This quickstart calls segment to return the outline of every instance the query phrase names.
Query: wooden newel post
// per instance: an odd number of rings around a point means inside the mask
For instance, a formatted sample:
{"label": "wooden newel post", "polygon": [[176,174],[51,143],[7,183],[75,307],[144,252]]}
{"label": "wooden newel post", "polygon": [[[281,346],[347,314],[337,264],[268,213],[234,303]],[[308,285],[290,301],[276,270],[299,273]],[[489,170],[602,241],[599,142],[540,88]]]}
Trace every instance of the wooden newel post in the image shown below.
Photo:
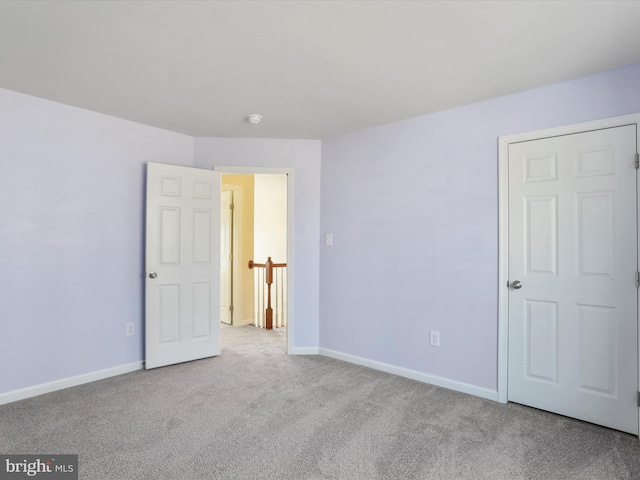
{"label": "wooden newel post", "polygon": [[[267,285],[267,307],[265,311],[266,315],[265,322],[265,329],[269,330],[273,330],[273,310],[271,304],[271,286],[273,282],[273,268],[287,267],[287,263],[273,263],[273,262],[270,256],[265,264],[261,264],[255,263],[252,259],[248,263],[248,268],[252,269],[256,267],[265,268],[265,282]],[[260,290],[263,295],[262,299],[264,300],[264,291]]]}
{"label": "wooden newel post", "polygon": [[268,302],[266,312],[266,330],[273,330],[273,311],[271,305],[271,286],[273,282],[273,263],[270,256],[266,263],[266,281],[268,289],[268,293],[267,298]]}

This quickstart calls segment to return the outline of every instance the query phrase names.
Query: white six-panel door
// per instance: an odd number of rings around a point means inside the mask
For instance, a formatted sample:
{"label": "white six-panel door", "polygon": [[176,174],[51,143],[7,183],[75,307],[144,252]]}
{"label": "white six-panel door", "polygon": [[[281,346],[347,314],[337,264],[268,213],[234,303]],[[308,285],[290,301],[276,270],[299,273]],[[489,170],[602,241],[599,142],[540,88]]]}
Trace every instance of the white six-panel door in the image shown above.
{"label": "white six-panel door", "polygon": [[509,400],[636,434],[638,430],[638,352],[636,272],[638,268],[637,248],[636,175],[634,163],[636,148],[636,128],[632,125],[518,143],[509,145],[509,245],[508,396]]}
{"label": "white six-panel door", "polygon": [[219,260],[220,240],[220,174],[207,170],[153,163],[148,163],[147,168],[146,240],[146,268],[145,291],[146,300],[145,327],[145,368],[153,368],[218,355],[220,351],[220,322],[219,318],[220,272]]}

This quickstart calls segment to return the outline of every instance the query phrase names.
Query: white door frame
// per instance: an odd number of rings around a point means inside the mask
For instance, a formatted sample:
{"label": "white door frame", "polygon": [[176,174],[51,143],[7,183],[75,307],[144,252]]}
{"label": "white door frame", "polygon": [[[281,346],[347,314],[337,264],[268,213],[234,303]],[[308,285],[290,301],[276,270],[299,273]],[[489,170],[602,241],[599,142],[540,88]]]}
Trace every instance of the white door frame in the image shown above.
{"label": "white door frame", "polygon": [[232,304],[234,308],[232,315],[232,321],[231,325],[235,325],[237,316],[239,312],[238,307],[238,272],[241,267],[238,263],[239,258],[238,249],[238,236],[239,224],[238,219],[242,217],[242,202],[243,186],[221,182],[221,191],[225,189],[233,192],[233,203],[234,207],[232,215],[232,245],[233,259],[231,263],[232,277]]}
{"label": "white door frame", "polygon": [[[498,299],[498,367],[497,390],[498,402],[507,403],[508,397],[508,291],[507,285],[509,268],[508,259],[509,250],[508,237],[509,226],[508,221],[508,189],[509,179],[508,160],[509,144],[545,138],[629,125],[640,125],[640,113],[594,121],[511,135],[499,137],[499,246]],[[636,152],[640,146],[640,141],[636,135]],[[637,198],[637,212],[640,212],[640,199]],[[640,373],[640,358],[638,358],[639,368]],[[639,342],[640,346],[640,327],[639,330]],[[640,377],[638,381],[640,386]]]}
{"label": "white door frame", "polygon": [[222,174],[243,174],[247,175],[266,174],[274,174],[287,175],[287,285],[287,344],[286,346],[287,354],[293,354],[293,335],[295,324],[294,292],[295,288],[294,249],[293,251],[294,241],[293,229],[294,209],[294,168],[252,167],[224,166],[214,165],[212,169]]}

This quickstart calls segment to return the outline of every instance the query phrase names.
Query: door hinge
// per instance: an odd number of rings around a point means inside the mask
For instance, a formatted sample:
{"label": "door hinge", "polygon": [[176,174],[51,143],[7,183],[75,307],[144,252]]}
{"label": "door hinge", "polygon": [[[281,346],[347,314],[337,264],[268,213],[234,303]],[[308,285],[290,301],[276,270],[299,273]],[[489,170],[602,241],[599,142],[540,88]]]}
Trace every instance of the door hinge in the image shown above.
{"label": "door hinge", "polygon": [[636,287],[639,288],[640,288],[640,272],[636,272],[636,278],[635,276],[636,283]]}
{"label": "door hinge", "polygon": [[640,153],[636,153],[635,156],[635,168],[638,169],[640,168]]}
{"label": "door hinge", "polygon": [[640,390],[638,393],[638,407],[640,407]]}
{"label": "door hinge", "polygon": [[232,261],[233,261],[234,257],[233,254],[230,254],[229,256],[229,260]]}
{"label": "door hinge", "polygon": [[232,305],[229,306],[229,311],[232,312],[234,311],[234,306]]}
{"label": "door hinge", "polygon": [[232,202],[230,205],[230,210],[234,210],[235,206]]}

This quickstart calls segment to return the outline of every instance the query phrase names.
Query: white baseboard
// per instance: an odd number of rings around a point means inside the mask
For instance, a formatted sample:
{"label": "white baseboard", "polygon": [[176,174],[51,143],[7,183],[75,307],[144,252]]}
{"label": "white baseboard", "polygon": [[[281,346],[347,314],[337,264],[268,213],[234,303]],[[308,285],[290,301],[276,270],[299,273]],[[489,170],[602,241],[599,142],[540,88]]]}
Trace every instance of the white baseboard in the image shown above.
{"label": "white baseboard", "polygon": [[319,354],[319,347],[293,347],[288,353],[292,355],[315,355]]}
{"label": "white baseboard", "polygon": [[[288,354],[295,355],[321,355],[359,365],[422,382],[491,400],[498,401],[498,392],[493,390],[425,373],[332,350],[318,347],[294,347]],[[83,384],[143,369],[143,362],[139,361],[111,368],[67,378],[0,394],[0,405],[5,404]]]}
{"label": "white baseboard", "polygon": [[0,405],[1,405],[67,388],[135,371],[143,368],[143,362],[140,361],[101,370],[37,385],[0,394]]}
{"label": "white baseboard", "polygon": [[445,388],[491,400],[498,401],[498,393],[497,391],[433,375],[364,358],[324,348],[319,348],[319,354],[324,356],[367,367],[377,370]]}

